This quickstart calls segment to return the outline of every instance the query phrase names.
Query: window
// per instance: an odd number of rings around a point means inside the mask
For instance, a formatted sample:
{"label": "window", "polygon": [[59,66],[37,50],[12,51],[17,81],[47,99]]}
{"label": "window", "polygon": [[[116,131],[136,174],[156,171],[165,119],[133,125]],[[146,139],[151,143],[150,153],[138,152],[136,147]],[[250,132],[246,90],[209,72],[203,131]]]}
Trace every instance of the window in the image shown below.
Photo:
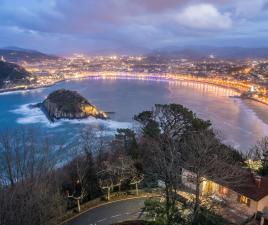
{"label": "window", "polygon": [[214,194],[218,189],[218,184],[215,183],[211,181],[206,181],[202,184],[204,184],[203,193],[206,194]]}
{"label": "window", "polygon": [[228,196],[229,194],[229,189],[225,187],[221,186],[219,186],[219,190],[218,191],[220,195],[224,196]]}
{"label": "window", "polygon": [[187,182],[191,183],[195,183],[195,178],[193,176],[189,175],[188,177],[187,175]]}
{"label": "window", "polygon": [[248,206],[250,206],[250,199],[243,195],[238,195],[238,202],[244,204]]}

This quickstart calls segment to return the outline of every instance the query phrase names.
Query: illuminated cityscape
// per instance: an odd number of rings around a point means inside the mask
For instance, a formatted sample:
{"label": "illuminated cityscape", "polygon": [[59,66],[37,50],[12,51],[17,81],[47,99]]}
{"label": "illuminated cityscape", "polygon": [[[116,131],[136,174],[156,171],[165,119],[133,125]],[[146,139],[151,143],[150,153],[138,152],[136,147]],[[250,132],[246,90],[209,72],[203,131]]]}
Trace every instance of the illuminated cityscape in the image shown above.
{"label": "illuminated cityscape", "polygon": [[49,86],[61,81],[74,79],[78,79],[97,76],[109,79],[120,76],[125,77],[132,77],[138,79],[146,79],[150,78],[172,80],[184,80],[196,82],[200,82],[232,88],[240,92],[245,97],[250,98],[268,104],[268,60],[243,60],[234,62],[226,60],[218,60],[214,59],[195,61],[197,60],[175,59],[163,59],[160,57],[156,59],[152,57],[140,56],[102,56],[90,57],[80,54],[74,54],[74,56],[66,58],[60,58],[56,60],[49,60],[31,64],[24,62],[20,64],[33,74],[32,80],[32,84],[26,86],[22,85],[10,88],[19,89],[37,88],[40,87]]}
{"label": "illuminated cityscape", "polygon": [[0,0],[0,225],[268,225],[268,10],[268,0],[41,0]]}

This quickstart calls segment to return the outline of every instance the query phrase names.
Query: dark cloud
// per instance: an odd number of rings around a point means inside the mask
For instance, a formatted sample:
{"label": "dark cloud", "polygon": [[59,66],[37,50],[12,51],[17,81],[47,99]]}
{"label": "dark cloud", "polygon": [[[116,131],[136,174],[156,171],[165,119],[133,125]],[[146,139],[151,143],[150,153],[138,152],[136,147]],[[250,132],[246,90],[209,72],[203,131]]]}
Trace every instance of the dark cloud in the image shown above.
{"label": "dark cloud", "polygon": [[[0,44],[5,45],[19,45],[23,47],[32,47],[49,51],[72,51],[77,50],[100,51],[133,50],[138,51],[177,45],[188,45],[197,43],[221,45],[223,43],[228,43],[231,39],[238,40],[249,45],[267,45],[264,40],[268,33],[263,27],[268,18],[267,0],[160,0],[0,0]],[[251,36],[254,31],[254,37]]]}

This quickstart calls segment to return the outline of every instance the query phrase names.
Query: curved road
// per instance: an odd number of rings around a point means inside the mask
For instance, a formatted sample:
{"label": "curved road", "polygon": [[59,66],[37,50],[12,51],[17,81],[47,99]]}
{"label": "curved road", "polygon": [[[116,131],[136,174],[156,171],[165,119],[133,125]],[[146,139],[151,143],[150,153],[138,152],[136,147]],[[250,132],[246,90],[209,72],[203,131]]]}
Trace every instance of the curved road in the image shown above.
{"label": "curved road", "polygon": [[135,220],[140,219],[145,216],[144,215],[143,210],[145,198],[139,198],[137,199],[125,200],[111,203],[101,206],[92,209],[69,221],[63,224],[66,225],[107,225],[128,220]]}

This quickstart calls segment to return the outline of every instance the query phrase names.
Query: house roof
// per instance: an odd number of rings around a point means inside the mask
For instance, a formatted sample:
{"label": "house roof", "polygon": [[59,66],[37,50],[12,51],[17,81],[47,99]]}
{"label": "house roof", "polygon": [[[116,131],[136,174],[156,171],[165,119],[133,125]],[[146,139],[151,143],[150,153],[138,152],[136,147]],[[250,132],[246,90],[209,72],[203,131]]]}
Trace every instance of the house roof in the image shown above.
{"label": "house roof", "polygon": [[[249,169],[242,168],[241,167],[239,172],[240,174],[239,178],[233,178],[237,181],[235,183],[233,180],[229,182],[221,179],[211,178],[207,178],[210,180],[221,185],[230,189],[255,201],[258,201],[267,196],[268,196],[268,177],[261,177],[260,185],[257,185],[255,178],[256,175],[252,173]],[[220,178],[220,174],[219,176],[218,178]],[[191,170],[186,169],[189,171]]]}
{"label": "house roof", "polygon": [[268,177],[261,177],[260,185],[257,185],[253,175],[251,174],[248,175],[251,176],[250,182],[244,185],[236,185],[234,186],[230,185],[229,188],[236,192],[249,198],[253,200],[258,201],[267,196],[268,194]]}
{"label": "house roof", "polygon": [[267,196],[268,196],[268,177],[266,177],[260,176],[248,169],[244,168],[240,168],[240,176],[236,178],[238,182],[226,182],[218,180],[220,182],[217,182],[214,178],[214,182],[216,182],[221,185],[227,187],[232,190],[251,199],[255,201],[258,201]]}

